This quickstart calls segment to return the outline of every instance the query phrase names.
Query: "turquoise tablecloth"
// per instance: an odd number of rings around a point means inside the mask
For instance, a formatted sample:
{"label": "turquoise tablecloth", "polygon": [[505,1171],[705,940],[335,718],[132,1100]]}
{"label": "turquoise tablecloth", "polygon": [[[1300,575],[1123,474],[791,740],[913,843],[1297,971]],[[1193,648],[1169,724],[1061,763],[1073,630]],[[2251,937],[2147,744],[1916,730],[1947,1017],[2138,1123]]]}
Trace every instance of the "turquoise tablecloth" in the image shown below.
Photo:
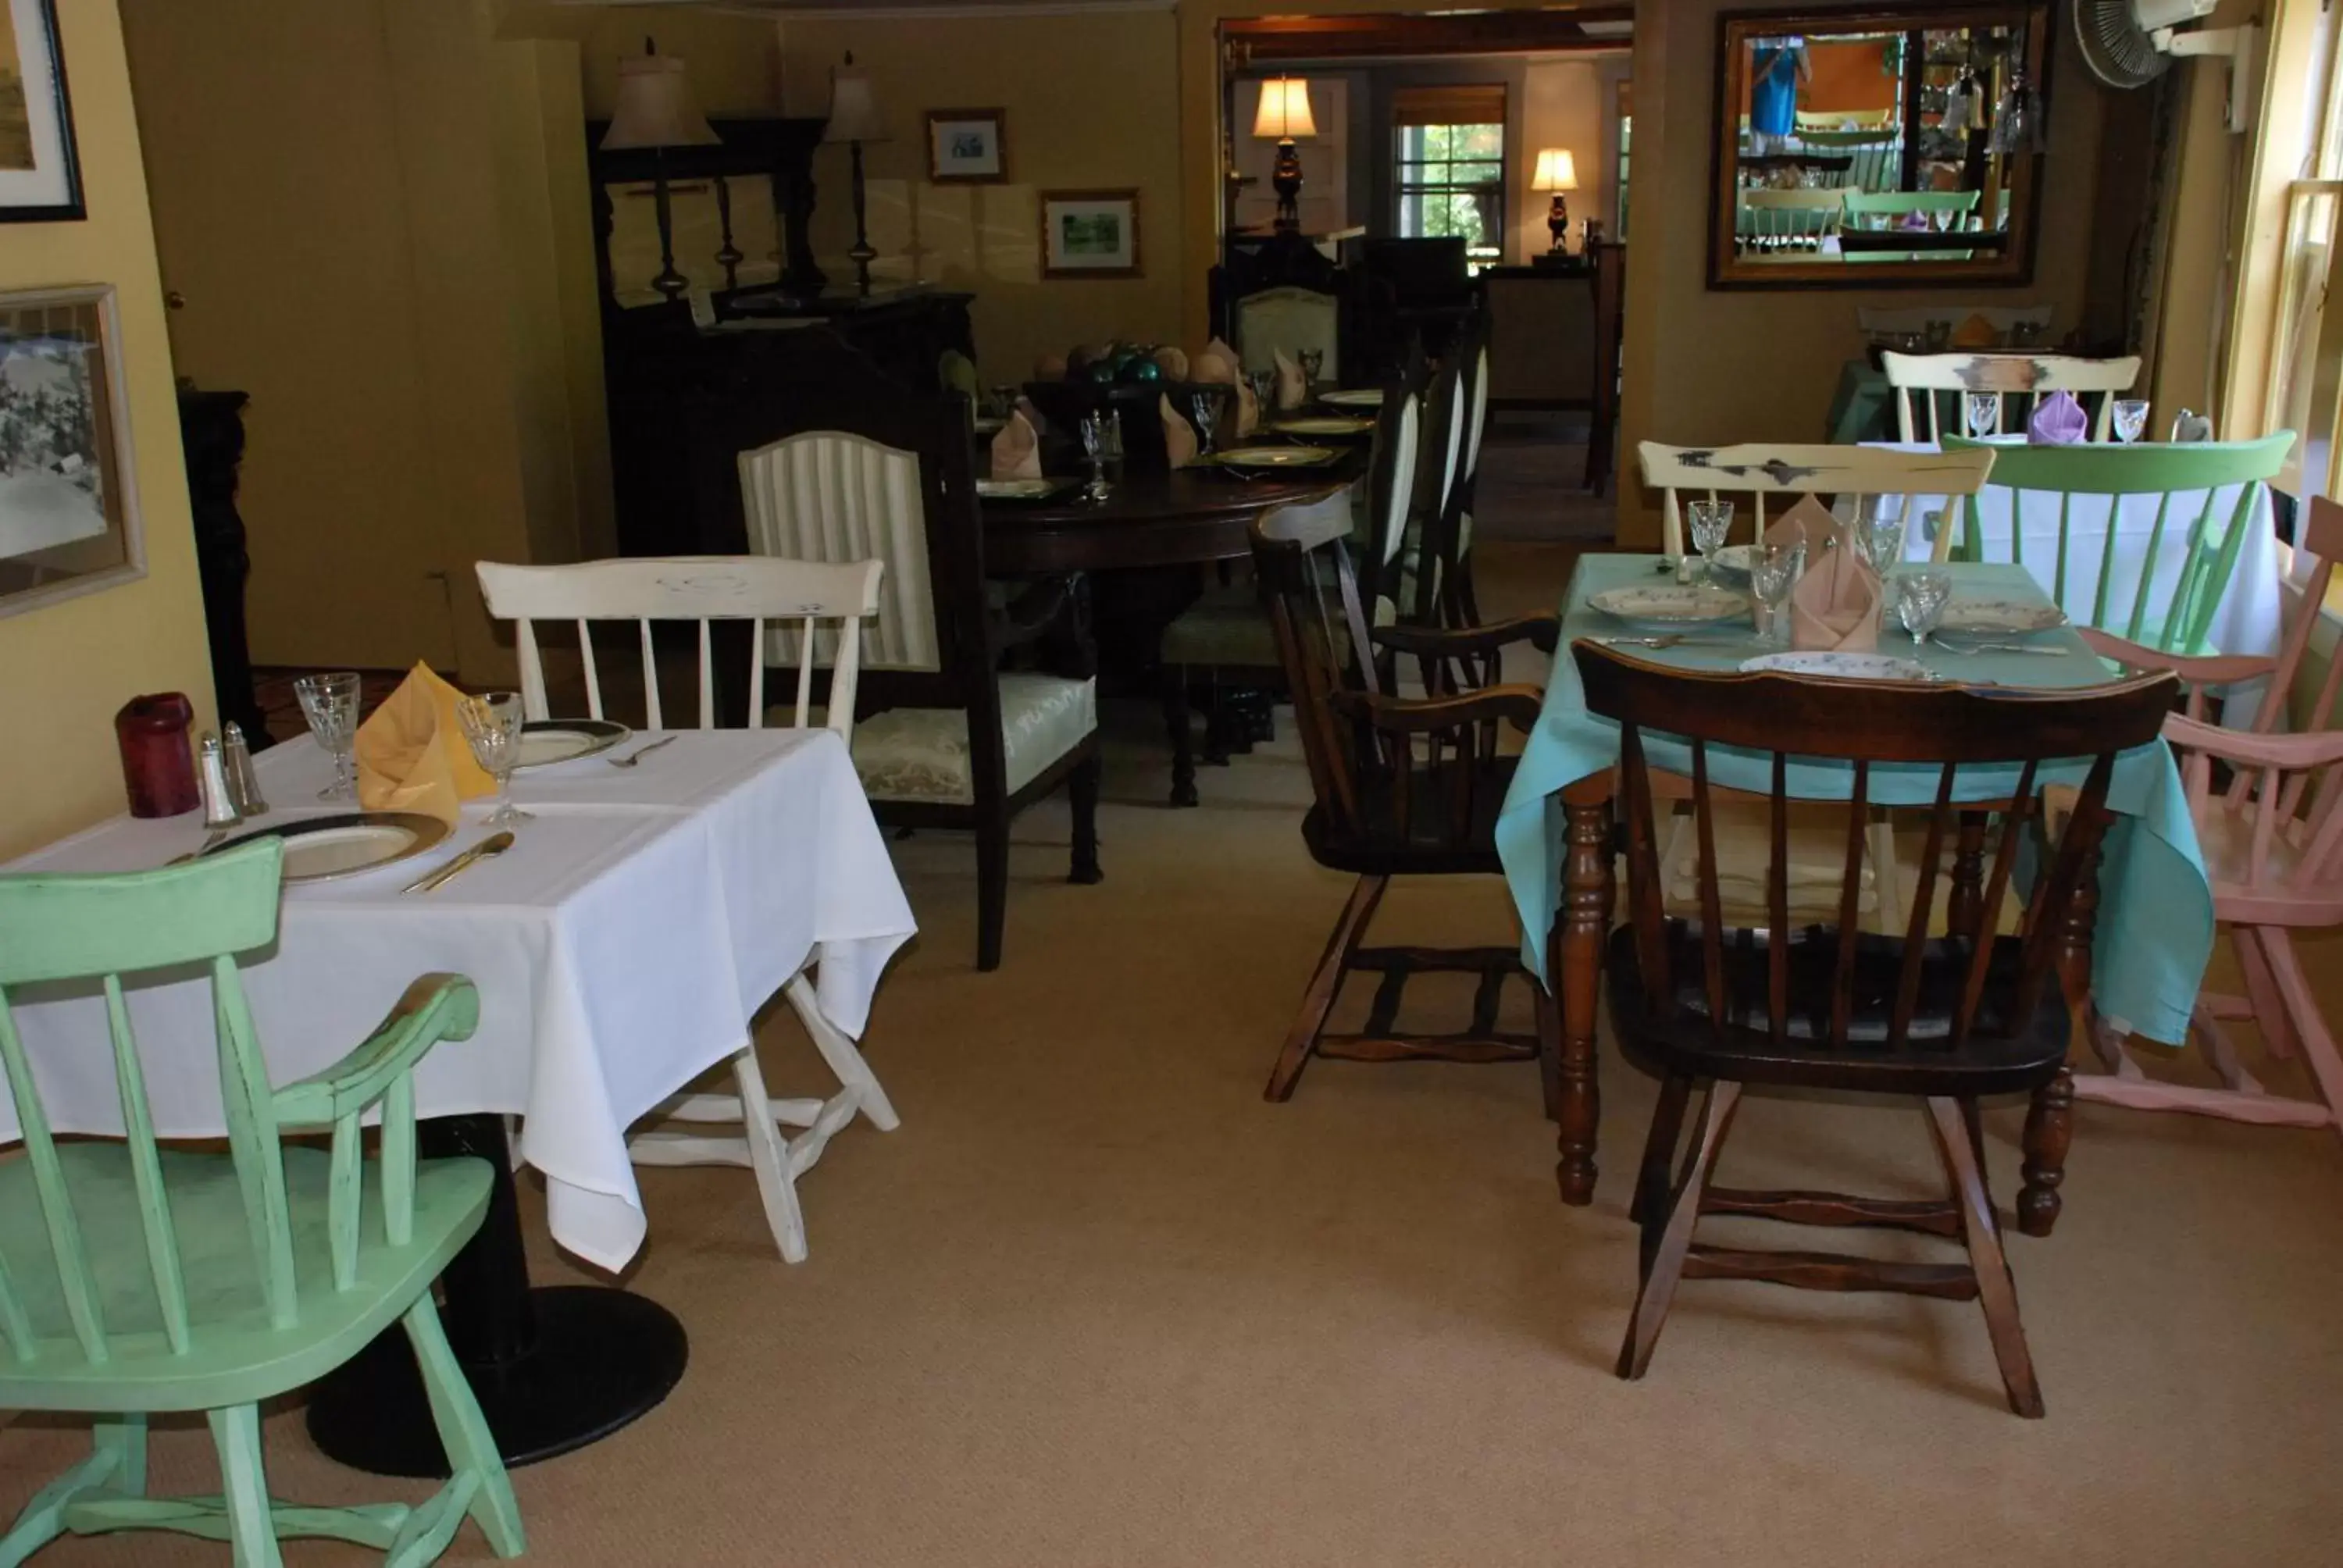
{"label": "turquoise tablecloth", "polygon": [[[2173,755],[2161,741],[2119,758],[2107,803],[2119,815],[2107,839],[2092,970],[2096,1000],[2107,1017],[2157,1040],[2182,1041],[2216,931],[2211,894]],[[1586,606],[1586,598],[1607,588],[1655,580],[1655,556],[1585,556],[1574,576],[1564,608],[1563,642],[1543,707],[1497,822],[1496,843],[1524,933],[1524,960],[1540,974],[1561,891],[1564,788],[1617,761],[1618,726],[1587,713],[1568,645],[1574,637],[1638,632]],[[2106,680],[2107,671],[2070,630],[2036,639],[2068,650],[2066,657],[1923,651],[1922,661],[1965,680],[2042,688],[2087,686]],[[1696,635],[1724,643],[1651,651],[1645,656],[1689,668],[1730,669],[1758,648],[1747,626]],[[2020,566],[1956,566],[1956,595],[2045,600],[2040,589]],[[1871,770],[1870,799],[1886,805],[1926,805],[1934,800],[1939,769],[1881,766]],[[1711,776],[1720,785],[1762,792],[1770,787],[1770,759],[1761,754],[1719,749],[1711,752]],[[1795,796],[1845,799],[1853,770],[1844,764],[1793,763],[1788,780]],[[1963,798],[1984,800],[2015,789],[2017,769],[1963,769]],[[1647,747],[1654,765],[1688,773],[1689,748],[1654,738]],[[2081,760],[2038,774],[2043,782],[2080,782],[2088,764]],[[1882,637],[1882,651],[1910,656],[1914,646],[1898,632]]]}

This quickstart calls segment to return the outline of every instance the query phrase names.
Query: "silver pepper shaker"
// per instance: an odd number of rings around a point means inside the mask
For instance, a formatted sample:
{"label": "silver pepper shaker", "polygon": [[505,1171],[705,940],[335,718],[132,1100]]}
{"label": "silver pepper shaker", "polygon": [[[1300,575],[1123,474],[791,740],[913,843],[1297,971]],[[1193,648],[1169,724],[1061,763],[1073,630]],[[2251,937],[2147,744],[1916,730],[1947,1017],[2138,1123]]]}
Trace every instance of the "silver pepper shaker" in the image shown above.
{"label": "silver pepper shaker", "polygon": [[230,797],[242,817],[252,817],[266,813],[269,809],[260,790],[248,744],[238,724],[232,721],[224,726],[222,742],[225,767]]}
{"label": "silver pepper shaker", "polygon": [[206,827],[214,829],[236,826],[243,820],[230,789],[222,743],[216,735],[206,731],[201,738],[198,749],[198,781]]}

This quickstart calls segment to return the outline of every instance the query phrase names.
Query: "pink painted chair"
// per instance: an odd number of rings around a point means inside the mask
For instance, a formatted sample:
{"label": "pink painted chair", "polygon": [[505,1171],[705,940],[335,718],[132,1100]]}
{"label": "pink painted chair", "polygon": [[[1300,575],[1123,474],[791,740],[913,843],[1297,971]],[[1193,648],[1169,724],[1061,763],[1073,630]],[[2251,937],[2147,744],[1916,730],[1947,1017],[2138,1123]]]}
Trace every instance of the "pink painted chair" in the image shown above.
{"label": "pink painted chair", "polygon": [[[2343,732],[2329,728],[2343,674],[2343,650],[2331,663],[2302,733],[2283,733],[2289,696],[2343,547],[2343,506],[2317,498],[2308,507],[2300,544],[2315,561],[2302,605],[2276,659],[2258,657],[2176,658],[2090,629],[2081,634],[2101,654],[2136,668],[2172,670],[2187,684],[2184,708],[2167,720],[2164,735],[2176,750],[2214,892],[2216,917],[2227,925],[2244,975],[2246,995],[2201,994],[2189,1030],[2225,1087],[2174,1085],[2148,1076],[2128,1052],[2122,1036],[2101,1022],[2091,1031],[2107,1074],[2076,1074],[2077,1097],[2138,1109],[2188,1111],[2252,1123],[2343,1128],[2343,1057],[2309,988],[2291,940],[2295,930],[2343,925]],[[2302,1059],[2320,1098],[2317,1102],[2269,1092],[2244,1068],[2224,1024],[2251,1020],[2274,1055]],[[2248,729],[2207,722],[2206,699],[2212,689],[2267,678],[2269,687]],[[2227,785],[2217,790],[2216,762],[2227,769]]]}

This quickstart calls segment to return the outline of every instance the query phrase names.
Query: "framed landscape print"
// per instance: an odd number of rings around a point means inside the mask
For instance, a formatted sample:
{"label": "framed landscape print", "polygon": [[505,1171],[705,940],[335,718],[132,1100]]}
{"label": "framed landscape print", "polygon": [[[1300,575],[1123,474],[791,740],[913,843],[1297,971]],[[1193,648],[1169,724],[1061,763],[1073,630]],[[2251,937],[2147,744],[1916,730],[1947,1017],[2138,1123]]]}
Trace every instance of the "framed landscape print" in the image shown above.
{"label": "framed landscape print", "polygon": [[1044,278],[1137,277],[1141,272],[1137,189],[1043,192],[1040,196],[1043,233],[1041,274]]}
{"label": "framed landscape print", "polygon": [[1006,180],[1004,111],[997,109],[939,109],[927,112],[930,183],[1001,183]]}
{"label": "framed landscape print", "polygon": [[136,578],[145,569],[132,474],[115,290],[106,285],[73,288],[0,293],[0,616]]}
{"label": "framed landscape print", "polygon": [[53,0],[0,0],[0,222],[78,220],[85,216]]}

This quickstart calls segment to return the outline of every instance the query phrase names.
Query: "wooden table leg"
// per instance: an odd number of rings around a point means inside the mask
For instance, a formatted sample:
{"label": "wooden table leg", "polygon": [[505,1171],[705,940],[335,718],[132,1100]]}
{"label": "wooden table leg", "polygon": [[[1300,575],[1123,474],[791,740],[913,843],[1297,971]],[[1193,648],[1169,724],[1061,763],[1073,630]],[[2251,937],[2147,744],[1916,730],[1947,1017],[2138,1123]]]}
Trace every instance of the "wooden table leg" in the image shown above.
{"label": "wooden table leg", "polygon": [[[2034,1093],[2023,1133],[2023,1184],[2017,1203],[2018,1228],[2028,1236],[2046,1237],[2051,1234],[2061,1211],[2065,1161],[2071,1141],[2075,1089],[2072,1070],[2063,1066],[2056,1078]],[[2100,851],[2094,849],[2057,937],[2056,964],[2061,987],[2070,1015],[2070,1050],[2089,1045],[2092,1024],[2092,946],[2099,893]]]}
{"label": "wooden table leg", "polygon": [[1562,1021],[1557,1180],[1563,1202],[1578,1207],[1592,1203],[1597,1174],[1595,1154],[1600,1110],[1596,1030],[1604,952],[1614,909],[1614,885],[1611,774],[1607,771],[1577,781],[1563,792],[1566,826],[1561,907],[1549,939],[1548,975],[1559,993]]}

